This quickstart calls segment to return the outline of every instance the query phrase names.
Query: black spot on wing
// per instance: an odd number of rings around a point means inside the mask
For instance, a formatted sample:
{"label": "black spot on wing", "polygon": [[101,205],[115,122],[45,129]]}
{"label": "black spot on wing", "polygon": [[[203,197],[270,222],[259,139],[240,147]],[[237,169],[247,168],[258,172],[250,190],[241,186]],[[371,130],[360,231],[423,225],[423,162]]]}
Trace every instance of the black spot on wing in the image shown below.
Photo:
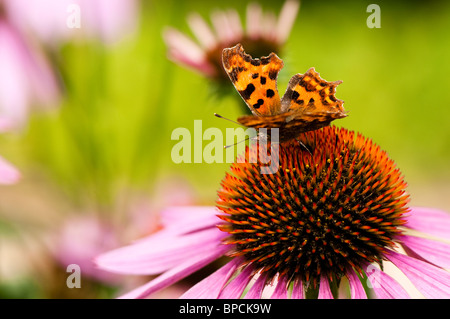
{"label": "black spot on wing", "polygon": [[269,78],[272,80],[276,80],[278,75],[278,71],[276,70],[273,70],[269,71]]}
{"label": "black spot on wing", "polygon": [[296,100],[298,99],[300,95],[299,94],[297,91],[292,91],[291,98],[291,99],[295,101]]}
{"label": "black spot on wing", "polygon": [[302,79],[299,83],[299,85],[300,85],[305,88],[306,91],[311,92],[316,90],[316,88],[310,83],[306,82]]}
{"label": "black spot on wing", "polygon": [[242,67],[234,67],[229,74],[229,76],[231,80],[233,83],[237,81],[239,73],[240,73],[246,69]]}
{"label": "black spot on wing", "polygon": [[244,100],[248,100],[252,94],[255,90],[255,86],[251,83],[249,84],[248,84],[245,90],[243,90],[239,91]]}
{"label": "black spot on wing", "polygon": [[262,85],[266,84],[266,77],[261,76],[260,78],[260,82]]}
{"label": "black spot on wing", "polygon": [[262,65],[266,65],[270,63],[270,57],[262,57],[260,60]]}
{"label": "black spot on wing", "polygon": [[264,100],[262,99],[258,99],[257,103],[253,104],[253,107],[254,109],[258,109],[264,104]]}
{"label": "black spot on wing", "polygon": [[252,59],[251,58],[250,63],[255,66],[260,66],[261,64],[261,60],[257,59]]}
{"label": "black spot on wing", "polygon": [[266,92],[266,96],[269,98],[273,97],[275,94],[275,93],[272,89],[268,89]]}
{"label": "black spot on wing", "polygon": [[252,76],[253,79],[255,79],[259,77],[259,73],[253,73]]}

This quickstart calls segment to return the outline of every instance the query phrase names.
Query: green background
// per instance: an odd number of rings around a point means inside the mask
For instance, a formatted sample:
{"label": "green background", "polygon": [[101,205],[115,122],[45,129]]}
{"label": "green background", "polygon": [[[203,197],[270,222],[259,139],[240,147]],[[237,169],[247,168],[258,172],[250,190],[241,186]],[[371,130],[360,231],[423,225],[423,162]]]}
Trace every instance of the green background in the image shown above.
{"label": "green background", "polygon": [[[191,36],[186,19],[188,12],[199,12],[208,22],[211,10],[234,8],[240,13],[243,25],[247,1],[182,1],[145,1],[141,6],[138,28],[134,34],[113,47],[90,41],[65,44],[52,58],[64,82],[64,99],[59,110],[50,113],[34,112],[27,127],[21,133],[10,133],[0,137],[1,154],[19,168],[24,177],[17,185],[0,187],[0,226],[13,233],[40,233],[36,229],[54,229],[65,216],[74,212],[94,211],[118,223],[127,223],[127,210],[137,194],[156,202],[159,185],[168,178],[183,178],[194,190],[196,202],[203,205],[214,205],[219,184],[230,164],[173,164],[170,151],[177,142],[171,140],[172,131],[179,126],[193,130],[194,120],[203,120],[203,130],[209,127],[235,127],[232,123],[213,117],[214,112],[235,120],[242,112],[238,94],[225,96],[214,94],[209,80],[168,60],[162,33],[164,26],[172,26]],[[450,124],[450,81],[450,3],[442,1],[378,1],[381,11],[381,29],[369,29],[366,24],[368,1],[303,1],[296,22],[280,57],[286,65],[279,75],[278,88],[283,93],[290,77],[313,67],[328,81],[343,80],[337,90],[336,97],[343,100],[349,116],[332,124],[362,133],[381,146],[397,164],[409,185],[412,206],[428,206],[450,211]],[[37,287],[26,287],[15,292],[11,285],[4,294],[8,296],[44,296]],[[264,10],[279,12],[282,2],[260,1]]]}

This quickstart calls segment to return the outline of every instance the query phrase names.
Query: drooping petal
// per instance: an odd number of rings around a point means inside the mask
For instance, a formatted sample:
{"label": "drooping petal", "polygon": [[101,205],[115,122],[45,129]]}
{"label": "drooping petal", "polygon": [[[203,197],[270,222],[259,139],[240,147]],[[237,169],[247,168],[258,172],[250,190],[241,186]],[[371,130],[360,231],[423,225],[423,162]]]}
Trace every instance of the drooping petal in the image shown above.
{"label": "drooping petal", "polygon": [[276,28],[276,36],[278,43],[282,44],[286,41],[290,33],[298,13],[299,7],[299,2],[294,0],[286,1],[281,10]]}
{"label": "drooping petal", "polygon": [[251,266],[247,266],[244,270],[227,285],[221,292],[218,298],[221,299],[235,299],[240,298],[245,289],[252,277],[253,268]]}
{"label": "drooping petal", "polygon": [[291,298],[294,299],[303,299],[305,298],[305,294],[302,280],[295,280],[293,286],[292,294]]}
{"label": "drooping petal", "polygon": [[369,287],[373,289],[376,296],[380,299],[410,299],[409,295],[399,283],[387,274],[381,270],[372,266],[371,270],[366,270],[367,277],[370,283]]}
{"label": "drooping petal", "polygon": [[278,282],[276,287],[271,297],[273,299],[287,299],[287,291],[288,293],[287,285],[287,281],[285,276],[278,276]]}
{"label": "drooping petal", "polygon": [[138,274],[144,274],[148,275],[161,273],[179,264],[185,260],[218,249],[221,245],[221,240],[227,235],[217,229],[213,228],[179,237],[169,234],[166,236],[155,236],[144,242],[134,244],[111,251],[97,257],[95,261],[98,266],[102,269],[117,273]]}
{"label": "drooping petal", "polygon": [[319,290],[318,299],[332,299],[334,298],[331,291],[328,280],[329,279],[325,276],[321,276]]}
{"label": "drooping petal", "polygon": [[367,299],[367,296],[365,292],[364,288],[359,278],[355,272],[354,270],[350,270],[347,274],[347,277],[349,281],[351,297],[353,299]]}
{"label": "drooping petal", "polygon": [[18,182],[21,177],[21,175],[19,171],[11,164],[0,156],[0,184],[10,185],[15,183]]}
{"label": "drooping petal", "polygon": [[263,273],[258,276],[258,277],[251,288],[249,290],[244,297],[244,299],[261,299],[262,294],[265,286],[266,284],[267,273]]}
{"label": "drooping petal", "polygon": [[175,62],[183,64],[196,70],[207,75],[214,75],[214,69],[209,63],[206,56],[205,52],[193,41],[185,35],[177,30],[169,27],[163,31],[163,37],[166,43],[169,48],[169,58]]}
{"label": "drooping petal", "polygon": [[145,298],[153,293],[171,285],[197,271],[226,253],[229,248],[225,245],[221,246],[218,246],[217,249],[202,254],[183,261],[183,262],[167,271],[148,283],[131,291],[120,297],[122,299]]}
{"label": "drooping petal", "polygon": [[[215,228],[215,226],[221,222],[216,215],[218,212],[216,208],[211,206],[187,206],[185,207],[169,207],[161,212],[161,223],[164,228],[164,234],[168,233],[176,235],[186,234],[191,232],[209,228]],[[137,242],[150,240],[155,236],[153,235],[148,237],[140,239]]]}
{"label": "drooping petal", "polygon": [[389,260],[397,266],[426,298],[450,298],[450,273],[440,268],[415,258],[391,251],[386,256]]}
{"label": "drooping petal", "polygon": [[425,260],[443,268],[450,268],[450,244],[429,239],[406,235],[401,237],[402,245],[404,245]]}
{"label": "drooping petal", "polygon": [[219,212],[217,208],[213,206],[176,206],[172,207],[165,208],[161,213],[161,221],[165,228],[173,226],[177,228],[187,222],[193,221],[197,222],[208,218],[213,217],[217,219],[216,214]]}
{"label": "drooping petal", "polygon": [[223,287],[227,282],[241,262],[240,258],[235,258],[224,266],[219,269],[212,274],[196,284],[181,296],[180,299],[216,299],[219,295]]}
{"label": "drooping petal", "polygon": [[432,236],[450,239],[450,214],[444,211],[436,209],[431,208],[419,207],[412,207],[410,212],[410,216],[408,216],[406,226],[419,231],[432,235]]}

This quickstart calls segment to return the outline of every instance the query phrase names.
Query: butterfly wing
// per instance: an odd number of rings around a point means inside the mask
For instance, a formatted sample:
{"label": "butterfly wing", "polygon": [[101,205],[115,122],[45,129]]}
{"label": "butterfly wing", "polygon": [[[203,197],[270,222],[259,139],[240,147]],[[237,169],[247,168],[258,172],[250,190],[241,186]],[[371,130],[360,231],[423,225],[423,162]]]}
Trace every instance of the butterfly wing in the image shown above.
{"label": "butterfly wing", "polygon": [[297,74],[292,77],[289,83],[285,93],[281,101],[281,111],[283,112],[295,111],[301,114],[312,114],[316,113],[324,115],[325,114],[335,114],[345,118],[345,111],[343,107],[343,101],[335,98],[336,86],[343,82],[341,81],[328,82],[321,78],[314,68],[310,68],[305,74]]}
{"label": "butterfly wing", "polygon": [[347,116],[343,107],[343,101],[336,99],[334,95],[336,87],[342,81],[328,82],[320,78],[318,73],[312,67],[304,74],[298,74],[292,77],[289,83],[286,91],[281,101],[281,113],[271,116],[260,117],[251,115],[238,118],[238,122],[248,127],[259,128],[280,128],[280,140],[283,141],[298,137],[302,133],[318,129],[328,125],[334,120]]}
{"label": "butterfly wing", "polygon": [[237,44],[235,47],[224,49],[222,56],[223,66],[234,86],[250,109],[252,113],[258,116],[265,116],[274,115],[280,113],[281,105],[280,97],[277,88],[277,80],[278,72],[283,68],[283,61],[274,53],[260,59],[254,59],[249,55],[245,53],[241,44]]}

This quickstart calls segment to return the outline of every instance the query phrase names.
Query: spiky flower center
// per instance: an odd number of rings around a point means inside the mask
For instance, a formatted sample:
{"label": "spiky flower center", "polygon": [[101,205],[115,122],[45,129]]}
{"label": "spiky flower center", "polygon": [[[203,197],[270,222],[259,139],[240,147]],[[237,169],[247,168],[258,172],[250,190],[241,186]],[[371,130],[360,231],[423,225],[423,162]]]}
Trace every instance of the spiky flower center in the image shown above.
{"label": "spiky flower center", "polygon": [[[219,227],[230,235],[225,242],[234,246],[232,256],[243,256],[248,264],[272,277],[278,274],[293,279],[316,283],[321,274],[328,276],[331,280],[340,278],[351,268],[361,272],[363,265],[374,262],[381,263],[386,248],[394,245],[395,236],[401,233],[399,227],[405,223],[401,216],[407,211],[408,196],[405,191],[406,184],[394,163],[381,149],[370,140],[343,129],[329,127],[306,133],[300,139],[308,151],[297,141],[282,143],[279,150],[280,164],[279,170],[273,174],[261,174],[260,163],[234,163],[222,183],[222,188],[219,192],[218,207],[224,214],[219,216],[226,222]],[[250,153],[257,150],[247,149],[247,159]]]}

